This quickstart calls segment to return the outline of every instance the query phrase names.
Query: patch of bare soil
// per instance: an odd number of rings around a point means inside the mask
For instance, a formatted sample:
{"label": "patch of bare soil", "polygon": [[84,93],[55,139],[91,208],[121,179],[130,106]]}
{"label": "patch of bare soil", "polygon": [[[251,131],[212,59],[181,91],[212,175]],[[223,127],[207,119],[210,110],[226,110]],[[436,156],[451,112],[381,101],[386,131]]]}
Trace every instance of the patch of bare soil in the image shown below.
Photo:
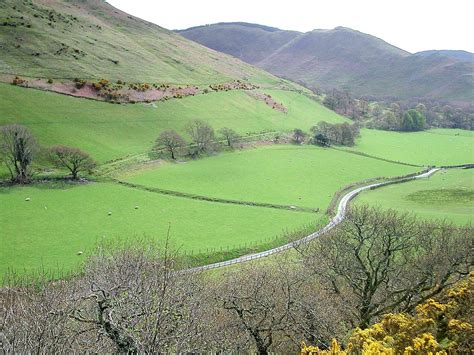
{"label": "patch of bare soil", "polygon": [[265,102],[267,106],[271,107],[271,108],[286,114],[287,112],[288,114],[288,109],[281,103],[279,103],[273,99],[271,95],[259,92],[253,92],[247,91],[247,94],[252,97],[258,100]]}
{"label": "patch of bare soil", "polygon": [[111,82],[105,79],[101,79],[97,81],[88,81],[80,79],[69,80],[63,79],[31,78],[23,78],[12,75],[0,75],[0,81],[11,83],[18,86],[34,88],[42,90],[54,92],[71,96],[91,99],[116,103],[136,103],[143,102],[150,103],[160,101],[165,101],[171,99],[179,99],[190,96],[212,92],[235,90],[253,90],[258,87],[250,83],[237,80],[232,82],[216,84],[212,84],[204,88],[200,88],[196,86],[181,86],[165,84],[133,83],[126,83],[121,81]]}

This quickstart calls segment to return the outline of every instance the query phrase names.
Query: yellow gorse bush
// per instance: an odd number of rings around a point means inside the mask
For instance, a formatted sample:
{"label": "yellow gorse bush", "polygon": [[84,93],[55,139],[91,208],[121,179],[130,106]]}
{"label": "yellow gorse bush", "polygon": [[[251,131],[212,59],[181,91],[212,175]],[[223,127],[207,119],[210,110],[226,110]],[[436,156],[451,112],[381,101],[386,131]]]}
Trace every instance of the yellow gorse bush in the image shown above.
{"label": "yellow gorse bush", "polygon": [[404,354],[408,355],[415,354],[423,354],[442,355],[450,353],[458,353],[471,352],[471,346],[474,342],[474,330],[472,309],[474,304],[474,272],[471,272],[468,278],[457,283],[442,297],[438,300],[430,299],[416,307],[416,312],[414,316],[402,313],[394,314],[386,314],[381,321],[365,329],[356,328],[348,340],[346,351],[342,349],[341,345],[334,339],[329,350],[321,350],[317,347],[302,344],[301,355],[352,354],[379,354],[383,355]]}

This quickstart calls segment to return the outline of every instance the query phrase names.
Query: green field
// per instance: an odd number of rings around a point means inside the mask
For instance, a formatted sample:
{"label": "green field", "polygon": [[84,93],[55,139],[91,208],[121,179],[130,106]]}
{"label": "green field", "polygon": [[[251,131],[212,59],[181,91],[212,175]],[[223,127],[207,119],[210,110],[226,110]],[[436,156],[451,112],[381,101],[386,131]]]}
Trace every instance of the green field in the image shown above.
{"label": "green field", "polygon": [[2,230],[0,271],[5,272],[8,268],[33,269],[42,265],[46,268],[72,270],[84,258],[76,253],[84,250],[84,256],[91,254],[98,242],[147,238],[163,240],[170,225],[173,245],[189,252],[204,252],[209,248],[236,248],[245,244],[259,244],[281,235],[286,230],[293,230],[326,220],[324,211],[336,190],[349,183],[372,177],[402,175],[419,169],[358,156],[339,151],[308,146],[293,146],[283,145],[238,151],[184,163],[169,163],[128,176],[127,180],[154,186],[213,197],[315,208],[321,208],[320,213],[315,213],[209,202],[169,196],[111,183],[92,183],[85,185],[43,184],[21,187],[0,188],[0,197],[3,207],[0,211]]}
{"label": "green field", "polygon": [[355,201],[357,204],[367,204],[376,205],[385,208],[391,208],[406,212],[415,212],[419,217],[430,219],[434,218],[454,222],[459,224],[474,223],[474,169],[453,169],[438,172],[428,179],[423,179],[401,184],[390,185],[382,188],[362,193]]}
{"label": "green field", "polygon": [[369,178],[399,176],[421,170],[420,168],[412,167],[381,161],[339,151],[310,146],[275,145],[256,149],[252,149],[221,154],[217,156],[183,163],[167,163],[157,168],[136,172],[124,178],[128,181],[142,185],[218,198],[301,206],[325,210],[336,191],[345,185]]}
{"label": "green field", "polygon": [[242,134],[266,131],[288,131],[298,127],[307,130],[320,120],[336,123],[348,121],[314,101],[298,93],[285,91],[270,91],[289,108],[288,114],[273,110],[264,103],[253,98],[241,91],[230,91],[172,100],[154,104],[116,105],[107,103],[70,97],[53,93],[21,88],[6,84],[0,84],[0,96],[2,100],[0,107],[0,125],[15,123],[19,123],[29,128],[41,144],[48,146],[55,144],[63,144],[79,147],[90,153],[92,157],[101,163],[110,160],[150,151],[159,133],[166,129],[175,129],[182,132],[187,122],[197,118],[208,121],[216,130],[225,126],[235,129]]}
{"label": "green field", "polygon": [[[421,170],[420,168],[391,163],[342,151],[311,146],[275,145],[220,154],[198,160],[176,163],[166,162],[151,165],[147,168],[130,166],[120,179],[137,184],[214,198],[320,209],[320,214],[208,202],[162,195],[109,183],[95,183],[72,187],[56,188],[46,184],[23,187],[0,188],[0,212],[1,238],[0,273],[10,268],[31,270],[42,265],[48,268],[71,270],[84,258],[76,253],[81,250],[90,255],[99,241],[106,240],[127,240],[144,237],[162,240],[170,223],[173,244],[183,250],[198,252],[213,248],[237,248],[246,243],[260,244],[281,234],[286,229],[292,230],[325,219],[323,215],[335,192],[343,186],[369,178],[398,176]],[[75,98],[58,94],[0,84],[0,125],[18,123],[27,126],[42,145],[64,144],[79,147],[90,153],[100,164],[148,152],[161,131],[173,128],[183,133],[186,123],[197,118],[208,121],[216,130],[227,125],[243,135],[270,131],[287,132],[297,127],[307,130],[321,119],[333,123],[349,121],[298,92],[269,89],[262,90],[289,108],[287,114],[279,112],[241,91],[222,92],[151,104],[119,105]],[[362,130],[358,144],[351,149],[384,158],[417,164],[456,164],[469,162],[472,155],[472,132],[443,130],[415,133],[402,133]],[[412,209],[422,215],[427,206],[413,202]],[[0,167],[0,175],[5,175],[5,167]]]}
{"label": "green field", "polygon": [[470,163],[474,163],[474,132],[470,131],[453,129],[433,129],[421,132],[394,132],[366,129],[361,130],[361,136],[357,141],[356,146],[349,149],[356,151],[387,159],[418,165],[435,165],[439,166],[446,165],[454,165]]}
{"label": "green field", "polygon": [[[232,248],[251,243],[261,243],[281,235],[286,231],[291,231],[326,219],[322,214],[205,202],[168,196],[142,191],[108,183],[92,183],[87,185],[75,186],[51,186],[50,184],[8,188],[0,188],[0,198],[1,202],[0,219],[1,230],[0,239],[0,276],[9,268],[31,270],[43,266],[47,269],[63,269],[68,271],[79,264],[82,258],[90,254],[99,241],[130,240],[146,237],[156,240],[164,240],[169,226],[171,227],[171,241],[174,247],[191,252],[206,252],[207,249]],[[84,256],[78,256],[77,251],[84,251]]]}

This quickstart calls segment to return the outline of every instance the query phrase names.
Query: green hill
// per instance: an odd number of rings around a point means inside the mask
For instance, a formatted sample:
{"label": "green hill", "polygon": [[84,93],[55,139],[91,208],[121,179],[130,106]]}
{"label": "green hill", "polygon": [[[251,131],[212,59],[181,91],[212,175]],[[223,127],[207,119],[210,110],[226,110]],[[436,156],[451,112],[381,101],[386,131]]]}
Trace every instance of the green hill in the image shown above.
{"label": "green hill", "polygon": [[474,62],[474,53],[462,50],[426,50],[428,51],[423,51],[415,53],[416,55],[421,56],[444,56],[452,58],[460,61],[469,62]]}
{"label": "green hill", "polygon": [[316,30],[305,33],[266,28],[258,25],[235,23],[221,23],[179,31],[180,34],[206,46],[232,55],[264,69],[276,75],[311,86],[327,89],[335,88],[348,90],[358,96],[369,95],[379,98],[392,98],[407,99],[418,98],[446,100],[459,105],[467,105],[474,99],[473,82],[474,64],[457,60],[446,56],[431,56],[413,55],[376,37],[343,27],[338,27],[331,30]]}
{"label": "green hill", "polygon": [[229,56],[201,46],[161,27],[124,13],[101,0],[86,0],[76,1],[60,0],[56,1],[38,0],[31,1],[4,0],[0,2],[0,73],[39,77],[66,78],[105,78],[115,80],[188,84],[213,83],[246,78],[256,83],[274,82],[278,80],[271,75]]}
{"label": "green hill", "polygon": [[0,83],[0,125],[16,123],[21,124],[29,128],[42,145],[64,144],[79,147],[87,151],[101,163],[126,156],[150,151],[160,132],[167,129],[174,129],[184,134],[184,127],[189,121],[198,118],[209,122],[216,130],[225,126],[233,129],[243,135],[271,131],[289,131],[297,127],[307,130],[313,125],[322,120],[334,123],[348,122],[348,120],[331,111],[310,98],[295,92],[276,90],[265,90],[288,108],[288,114],[277,111],[242,91],[235,91],[212,93],[171,100],[154,104],[117,105],[108,103],[71,97],[50,92],[23,88]]}

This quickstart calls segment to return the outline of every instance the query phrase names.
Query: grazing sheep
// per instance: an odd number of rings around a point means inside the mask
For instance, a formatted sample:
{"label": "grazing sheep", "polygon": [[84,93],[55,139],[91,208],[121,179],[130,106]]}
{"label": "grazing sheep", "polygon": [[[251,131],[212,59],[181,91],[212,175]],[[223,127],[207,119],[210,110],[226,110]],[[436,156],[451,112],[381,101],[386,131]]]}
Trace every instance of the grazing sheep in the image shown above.
{"label": "grazing sheep", "polygon": [[110,210],[108,213],[109,216],[113,214],[112,213]]}
{"label": "grazing sheep", "polygon": [[79,256],[83,254],[83,251],[79,251],[78,250],[77,255],[79,255]]}
{"label": "grazing sheep", "polygon": [[24,199],[26,200],[24,201],[30,201],[31,200],[30,197],[28,197]]}

